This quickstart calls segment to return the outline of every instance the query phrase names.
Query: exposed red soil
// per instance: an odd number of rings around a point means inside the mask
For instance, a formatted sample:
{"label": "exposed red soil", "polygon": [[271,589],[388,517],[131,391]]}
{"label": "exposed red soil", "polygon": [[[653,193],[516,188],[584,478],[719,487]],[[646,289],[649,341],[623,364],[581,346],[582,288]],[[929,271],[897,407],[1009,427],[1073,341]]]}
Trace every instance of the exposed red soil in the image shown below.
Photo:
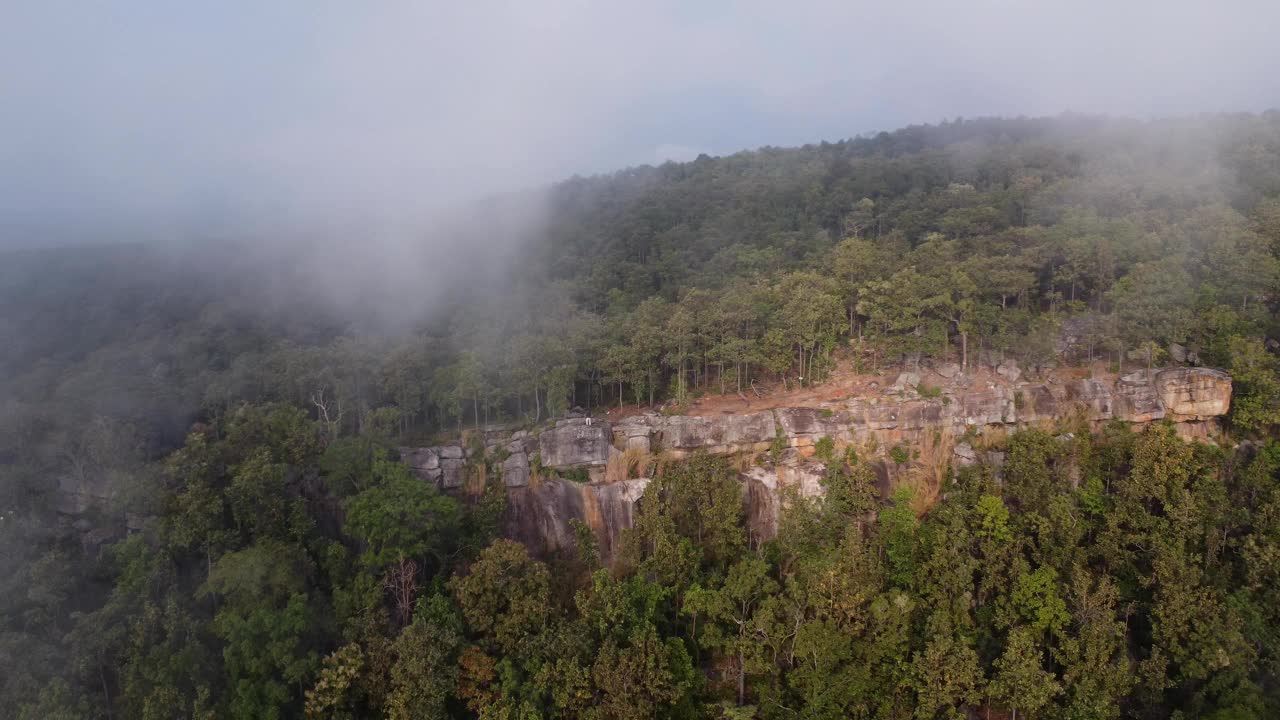
{"label": "exposed red soil", "polygon": [[[756,382],[759,397],[748,388],[740,395],[730,386],[724,395],[719,393],[719,385],[714,380],[683,408],[672,403],[653,407],[632,404],[611,407],[605,415],[611,421],[663,408],[673,414],[708,417],[724,414],[740,414],[786,407],[818,406],[857,398],[883,395],[901,372],[908,370],[918,373],[923,384],[950,390],[958,389],[954,381],[945,378],[923,365],[918,369],[894,367],[875,374],[854,372],[852,360],[840,360],[827,379],[815,386],[799,388],[793,381],[785,389],[781,382],[769,383]],[[1058,367],[1037,376],[1024,370],[1020,382],[1060,382],[1091,377],[1107,383],[1115,382],[1116,373],[1111,372],[1106,361],[1098,361],[1089,366]],[[965,387],[1011,386],[1008,380],[987,367],[971,367],[965,374]]]}

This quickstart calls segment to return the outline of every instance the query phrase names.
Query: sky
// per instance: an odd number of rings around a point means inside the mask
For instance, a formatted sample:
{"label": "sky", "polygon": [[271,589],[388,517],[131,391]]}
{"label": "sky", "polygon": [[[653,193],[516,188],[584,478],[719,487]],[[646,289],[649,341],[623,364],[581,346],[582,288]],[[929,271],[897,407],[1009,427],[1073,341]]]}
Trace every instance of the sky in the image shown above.
{"label": "sky", "polygon": [[564,177],[770,145],[797,145],[958,117],[1057,114],[1066,111],[1148,117],[1215,111],[1260,111],[1280,105],[1279,3],[1269,0],[993,0],[585,1],[224,0],[193,4],[158,0],[6,0],[0,4],[0,246],[113,237],[117,234],[215,232],[246,227],[378,223],[406,226],[483,194],[542,185]]}

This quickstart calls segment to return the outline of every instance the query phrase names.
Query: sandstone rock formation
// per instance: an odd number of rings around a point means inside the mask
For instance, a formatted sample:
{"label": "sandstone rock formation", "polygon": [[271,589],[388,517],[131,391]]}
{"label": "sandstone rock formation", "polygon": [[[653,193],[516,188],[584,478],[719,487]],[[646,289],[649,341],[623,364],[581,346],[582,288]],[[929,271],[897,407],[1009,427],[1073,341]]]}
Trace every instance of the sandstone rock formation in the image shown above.
{"label": "sandstone rock formation", "polygon": [[[1014,363],[1002,364],[1007,384],[949,390],[935,398],[920,398],[909,392],[898,395],[919,379],[909,377],[882,396],[853,398],[821,407],[794,407],[739,415],[731,414],[709,417],[642,414],[613,422],[588,418],[563,419],[537,434],[485,432],[486,456],[508,489],[508,533],[539,550],[565,548],[574,540],[570,520],[583,520],[596,531],[603,556],[609,557],[622,530],[630,526],[634,508],[648,481],[641,479],[609,484],[602,482],[609,459],[629,449],[679,458],[698,452],[751,458],[755,461],[741,474],[751,531],[764,538],[774,534],[787,487],[806,497],[821,495],[822,465],[809,459],[813,445],[826,436],[842,445],[876,449],[863,460],[879,463],[876,469],[886,487],[895,464],[881,461],[891,447],[916,445],[943,432],[957,438],[970,432],[1074,418],[1098,426],[1114,419],[1136,424],[1170,419],[1185,436],[1207,437],[1230,407],[1231,377],[1220,370],[1185,367],[1130,372],[1111,383],[1093,379],[1038,383],[1016,382],[1021,372]],[[401,448],[402,459],[421,478],[449,491],[463,487],[468,452],[459,444],[428,448]],[[947,450],[956,467],[989,461],[991,456],[963,443]],[[587,470],[588,484],[557,477],[556,473]],[[535,456],[540,467],[554,472],[534,477]]]}
{"label": "sandstone rock formation", "polygon": [[599,466],[607,462],[612,446],[612,436],[608,422],[595,421],[591,418],[572,418],[558,421],[554,427],[544,430],[538,438],[542,465],[558,469]]}
{"label": "sandstone rock formation", "polygon": [[573,547],[576,537],[570,522],[576,519],[585,523],[595,532],[602,558],[613,557],[621,532],[632,525],[637,504],[648,484],[648,479],[640,478],[610,484],[580,483],[564,480],[553,480],[527,486],[509,489],[505,527],[507,536],[541,552],[561,550]]}
{"label": "sandstone rock formation", "polygon": [[1197,368],[1169,368],[1155,373],[1154,381],[1167,418],[1177,422],[1201,421],[1225,415],[1229,409],[1231,396],[1231,378],[1227,373],[1217,370]]}

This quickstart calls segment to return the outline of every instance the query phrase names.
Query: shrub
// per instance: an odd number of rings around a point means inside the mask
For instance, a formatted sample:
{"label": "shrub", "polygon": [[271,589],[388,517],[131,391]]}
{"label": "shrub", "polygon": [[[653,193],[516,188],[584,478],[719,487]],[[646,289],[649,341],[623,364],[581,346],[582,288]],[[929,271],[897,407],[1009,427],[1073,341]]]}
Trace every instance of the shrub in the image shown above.
{"label": "shrub", "polygon": [[775,423],[775,435],[770,448],[770,455],[774,463],[780,462],[782,452],[787,448],[787,440],[780,426]]}
{"label": "shrub", "polygon": [[900,445],[891,449],[889,453],[890,458],[896,463],[901,465],[907,463],[910,459],[910,452],[904,447]]}
{"label": "shrub", "polygon": [[820,459],[826,462],[832,461],[835,456],[835,444],[833,439],[829,436],[824,436],[819,439],[815,445],[815,455]]}
{"label": "shrub", "polygon": [[485,446],[483,433],[479,431],[474,431],[468,435],[466,445],[468,450],[470,450],[470,457],[472,462],[481,463],[485,462]]}
{"label": "shrub", "polygon": [[653,458],[642,449],[632,447],[621,453],[613,453],[606,464],[605,477],[605,483],[613,483],[623,481],[631,478],[648,477],[650,470],[654,463]]}
{"label": "shrub", "polygon": [[845,462],[851,466],[855,466],[858,464],[859,460],[858,454],[856,450],[853,446],[848,446],[845,451]]}
{"label": "shrub", "polygon": [[942,396],[942,388],[937,386],[932,386],[922,383],[917,386],[917,391],[920,396],[924,398],[934,399]]}

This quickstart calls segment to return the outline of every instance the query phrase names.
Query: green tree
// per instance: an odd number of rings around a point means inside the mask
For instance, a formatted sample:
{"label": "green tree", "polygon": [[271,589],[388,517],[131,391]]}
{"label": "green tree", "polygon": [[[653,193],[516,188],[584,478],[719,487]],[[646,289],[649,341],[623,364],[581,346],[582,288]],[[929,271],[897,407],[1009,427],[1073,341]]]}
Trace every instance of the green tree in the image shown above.
{"label": "green tree", "polygon": [[432,558],[438,568],[445,568],[460,525],[460,511],[456,501],[413,476],[405,465],[381,459],[374,465],[373,478],[368,488],[347,500],[344,530],[363,544],[362,562],[369,568],[384,568],[401,558]]}
{"label": "green tree", "polygon": [[295,546],[271,542],[261,542],[242,550],[224,555],[215,562],[212,574],[204,586],[204,593],[218,597],[220,605],[214,620],[214,630],[223,642],[223,661],[231,688],[230,715],[237,718],[279,718],[290,714],[287,709],[301,707],[303,683],[320,663],[312,635],[320,629],[306,591],[305,555]]}
{"label": "green tree", "polygon": [[685,695],[693,684],[694,674],[691,661],[682,644],[674,638],[663,640],[652,625],[646,624],[631,634],[624,646],[609,638],[601,649],[592,668],[592,678],[601,695],[596,708],[600,717],[612,720],[642,720],[655,717],[670,716],[673,708]]}
{"label": "green tree", "polygon": [[1129,348],[1150,340],[1163,344],[1171,342],[1185,342],[1192,326],[1192,280],[1178,258],[1168,258],[1162,261],[1139,264],[1117,282],[1111,293],[1111,299],[1121,326],[1121,332]]}
{"label": "green tree", "polygon": [[1233,336],[1228,342],[1232,383],[1232,397],[1229,417],[1234,428],[1246,434],[1260,434],[1280,424],[1280,362],[1266,350],[1258,339]]}
{"label": "green tree", "polygon": [[530,557],[523,545],[507,540],[498,540],[483,551],[464,576],[456,576],[448,584],[470,630],[486,638],[488,644],[506,654],[530,652],[552,617],[549,576],[546,566]]}
{"label": "green tree", "polygon": [[959,719],[965,716],[961,708],[981,701],[983,678],[977,654],[965,641],[954,632],[942,612],[930,617],[927,641],[923,650],[916,653],[911,662],[911,684],[916,693],[917,704],[913,716],[922,720],[942,717]]}
{"label": "green tree", "polygon": [[686,556],[682,546],[696,555],[704,566],[722,567],[732,562],[747,540],[742,526],[743,508],[741,488],[733,470],[725,459],[699,454],[666,470],[647,485],[634,526],[624,541],[625,551],[633,562],[645,561],[647,569],[668,578],[681,577],[676,567],[666,566],[667,552],[673,551],[679,556]]}
{"label": "green tree", "polygon": [[457,658],[464,640],[462,622],[447,599],[439,594],[420,601],[412,623],[404,628],[394,642],[395,661],[391,668],[391,689],[386,701],[386,715],[393,720],[411,720],[416,718],[443,717],[447,715],[458,676]]}
{"label": "green tree", "polygon": [[689,590],[681,612],[704,618],[705,623],[701,640],[703,644],[721,651],[731,658],[736,679],[736,698],[739,706],[744,704],[746,697],[746,680],[749,670],[762,666],[764,659],[757,632],[758,621],[756,615],[761,606],[779,587],[769,575],[767,562],[757,557],[749,556],[731,566],[721,587],[704,589],[696,585]]}
{"label": "green tree", "polygon": [[988,688],[988,692],[994,701],[1012,709],[1012,717],[1016,719],[1019,709],[1034,717],[1052,701],[1061,691],[1061,687],[1052,674],[1044,670],[1044,649],[1036,642],[1036,632],[1030,628],[1014,628],[1010,632],[1002,655],[994,661],[995,674]]}

